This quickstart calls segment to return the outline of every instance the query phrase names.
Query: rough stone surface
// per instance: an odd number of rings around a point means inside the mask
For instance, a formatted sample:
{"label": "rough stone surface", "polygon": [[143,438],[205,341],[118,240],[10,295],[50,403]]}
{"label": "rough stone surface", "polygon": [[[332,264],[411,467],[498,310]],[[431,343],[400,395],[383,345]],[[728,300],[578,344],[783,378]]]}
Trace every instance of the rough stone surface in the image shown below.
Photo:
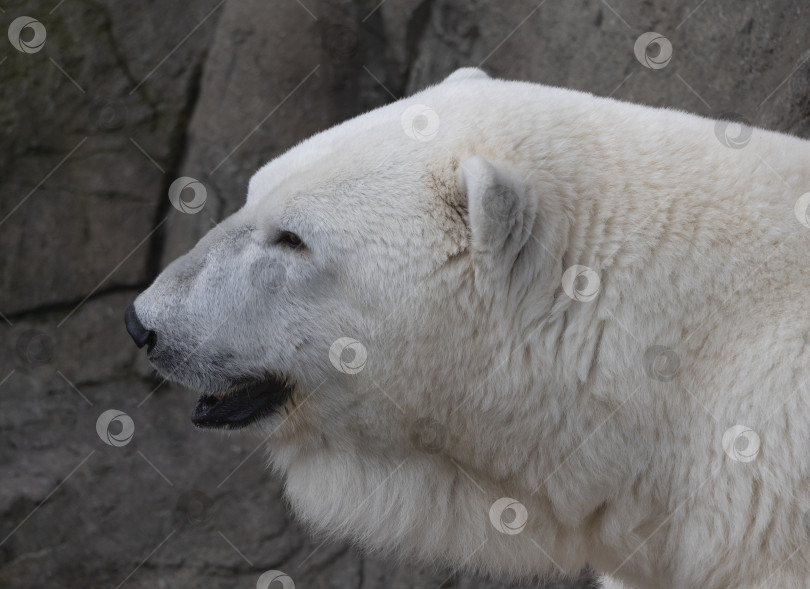
{"label": "rough stone surface", "polygon": [[[0,15],[3,32],[3,63],[0,69],[0,248],[5,253],[0,259],[0,311],[7,315],[46,305],[78,301],[93,290],[145,283],[149,273],[150,237],[166,179],[160,168],[173,174],[179,141],[184,136],[190,101],[197,97],[196,82],[216,21],[216,13],[170,55],[180,39],[215,5],[214,0],[197,0],[146,10],[112,0],[105,2],[68,2],[55,9],[56,3],[12,3]],[[29,55],[13,49],[5,33],[12,20],[23,14],[39,19],[47,30],[47,39],[41,51]],[[147,152],[153,163],[136,146]]]}
{"label": "rough stone surface", "polygon": [[[640,103],[678,108],[714,117],[732,113],[753,124],[810,137],[810,9],[792,0],[741,3],[730,0],[685,3],[627,0],[565,2],[433,0],[263,2],[259,0],[196,0],[180,3],[54,2],[6,2],[0,11],[0,323],[0,466],[0,587],[253,587],[264,569],[283,569],[302,587],[414,589],[418,587],[585,587],[588,579],[517,584],[362,554],[350,547],[311,536],[291,519],[281,497],[282,481],[266,470],[260,441],[248,434],[212,435],[193,430],[188,419],[195,395],[161,382],[129,340],[122,326],[123,310],[166,263],[189,248],[211,226],[241,205],[250,175],[265,162],[314,132],[440,80],[458,66],[480,65],[492,75],[570,87]],[[9,45],[5,32],[13,18],[29,14],[46,25],[48,39],[40,52],[25,55]],[[672,41],[673,57],[663,70],[644,69],[633,54],[634,40],[647,31],[657,31]],[[104,444],[96,433],[97,416],[112,407],[133,418],[133,441],[121,448]],[[182,214],[169,203],[168,189],[179,176],[195,177],[206,189],[206,204],[197,214]]]}

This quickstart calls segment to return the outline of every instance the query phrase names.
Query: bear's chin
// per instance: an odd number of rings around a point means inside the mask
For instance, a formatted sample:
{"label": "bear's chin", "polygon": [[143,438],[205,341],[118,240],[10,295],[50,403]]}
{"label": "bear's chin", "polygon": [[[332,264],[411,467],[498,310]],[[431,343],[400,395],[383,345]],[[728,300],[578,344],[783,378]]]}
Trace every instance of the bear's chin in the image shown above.
{"label": "bear's chin", "polygon": [[234,386],[219,394],[201,394],[191,416],[192,423],[197,427],[211,429],[238,429],[243,428],[277,411],[289,399],[292,392],[292,385],[275,377],[269,377],[264,379],[244,382]]}

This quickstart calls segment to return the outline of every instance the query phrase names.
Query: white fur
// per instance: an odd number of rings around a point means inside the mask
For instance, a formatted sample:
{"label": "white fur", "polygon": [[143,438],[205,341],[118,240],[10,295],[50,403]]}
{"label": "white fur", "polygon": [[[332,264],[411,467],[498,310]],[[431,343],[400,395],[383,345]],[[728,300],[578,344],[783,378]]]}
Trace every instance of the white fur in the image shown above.
{"label": "white fur", "polygon": [[[217,389],[232,375],[274,370],[296,383],[296,395],[279,414],[264,421],[272,466],[286,477],[286,493],[296,513],[315,530],[356,540],[364,546],[518,577],[557,568],[575,572],[586,562],[635,588],[809,587],[810,553],[804,514],[810,507],[810,412],[807,397],[810,374],[810,231],[794,215],[794,202],[810,188],[810,143],[758,128],[741,150],[721,145],[714,121],[671,110],[655,109],[536,84],[492,80],[466,69],[439,85],[315,135],[259,170],[250,182],[247,204],[164,272],[135,304],[144,324],[158,332],[158,369],[197,389]],[[750,462],[733,461],[724,451],[722,434],[737,423],[753,429],[762,441],[758,456]],[[335,370],[328,350],[341,336],[359,340],[369,353],[364,369],[353,375]],[[502,534],[489,521],[490,506],[502,496],[519,500],[529,515],[519,534]],[[586,303],[566,296],[562,274],[573,265],[587,266],[600,278],[599,294]],[[651,379],[648,348],[667,345],[679,358],[681,368],[672,380]],[[401,119],[414,104],[429,107],[430,136],[414,140]],[[267,265],[283,269],[282,285],[267,292],[250,280]],[[299,233],[308,251],[290,251],[271,243],[281,228]],[[439,436],[433,445],[419,442],[426,429]]]}

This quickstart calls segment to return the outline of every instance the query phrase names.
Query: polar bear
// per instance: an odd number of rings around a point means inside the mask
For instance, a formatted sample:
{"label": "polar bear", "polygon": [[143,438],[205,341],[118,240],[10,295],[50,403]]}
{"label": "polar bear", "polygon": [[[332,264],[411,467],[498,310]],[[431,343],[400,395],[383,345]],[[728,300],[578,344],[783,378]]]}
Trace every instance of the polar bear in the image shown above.
{"label": "polar bear", "polygon": [[632,588],[810,587],[810,386],[810,192],[810,143],[778,133],[536,84],[491,79],[480,70],[462,69],[433,87],[317,134],[264,166],[250,180],[245,206],[212,230],[189,253],[170,264],[126,312],[127,328],[160,373],[202,393],[191,419],[202,428],[257,428],[266,439],[272,466],[286,478],[285,493],[298,516],[315,530],[358,541],[363,546],[519,578],[551,569],[576,571],[585,563]]}

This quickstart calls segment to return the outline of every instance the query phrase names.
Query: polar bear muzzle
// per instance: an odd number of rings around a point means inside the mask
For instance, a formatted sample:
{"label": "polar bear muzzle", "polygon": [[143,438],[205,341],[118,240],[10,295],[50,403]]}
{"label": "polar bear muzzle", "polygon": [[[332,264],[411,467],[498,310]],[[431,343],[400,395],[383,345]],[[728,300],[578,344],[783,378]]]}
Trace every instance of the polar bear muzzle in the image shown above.
{"label": "polar bear muzzle", "polygon": [[198,428],[240,429],[278,410],[289,398],[292,393],[292,386],[274,377],[259,381],[253,381],[235,386],[220,395],[201,394],[191,416],[191,420]]}

